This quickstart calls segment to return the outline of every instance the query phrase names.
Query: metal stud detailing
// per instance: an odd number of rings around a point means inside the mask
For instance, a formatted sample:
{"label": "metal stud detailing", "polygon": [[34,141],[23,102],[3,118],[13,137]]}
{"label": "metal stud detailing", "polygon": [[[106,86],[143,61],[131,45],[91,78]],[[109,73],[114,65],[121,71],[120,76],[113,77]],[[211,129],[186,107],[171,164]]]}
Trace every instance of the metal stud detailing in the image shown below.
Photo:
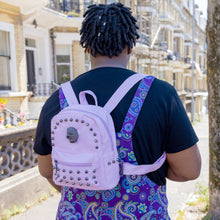
{"label": "metal stud detailing", "polygon": [[87,182],[87,186],[90,186],[89,182],[88,184]]}
{"label": "metal stud detailing", "polygon": [[82,184],[84,183],[79,183],[80,186],[84,185]]}
{"label": "metal stud detailing", "polygon": [[96,176],[95,175],[91,178],[96,179]]}
{"label": "metal stud detailing", "polygon": [[82,178],[78,177],[78,181],[82,180],[80,179]]}
{"label": "metal stud detailing", "polygon": [[73,182],[72,185],[75,185],[75,182]]}
{"label": "metal stud detailing", "polygon": [[77,174],[80,174],[80,171],[78,169]]}
{"label": "metal stud detailing", "polygon": [[61,124],[63,121],[63,119],[60,119]]}
{"label": "metal stud detailing", "polygon": [[86,123],[86,126],[89,126],[89,123]]}
{"label": "metal stud detailing", "polygon": [[76,119],[75,122],[79,122],[79,119]]}
{"label": "metal stud detailing", "polygon": [[57,122],[56,125],[59,125],[59,122]]}
{"label": "metal stud detailing", "polygon": [[66,185],[67,184],[70,182],[66,181]]}
{"label": "metal stud detailing", "polygon": [[66,118],[63,120],[66,122],[69,120]]}
{"label": "metal stud detailing", "polygon": [[97,136],[96,132],[95,134],[94,132],[93,136]]}
{"label": "metal stud detailing", "polygon": [[96,169],[95,170],[94,168],[93,173],[96,173]]}
{"label": "metal stud detailing", "polygon": [[51,134],[54,134],[54,131],[52,131]]}
{"label": "metal stud detailing", "polygon": [[56,127],[58,126],[54,126],[54,129],[58,128]]}
{"label": "metal stud detailing", "polygon": [[66,179],[66,176],[63,176],[63,179]]}
{"label": "metal stud detailing", "polygon": [[97,146],[94,148],[99,149],[99,147]]}
{"label": "metal stud detailing", "polygon": [[54,137],[51,137],[51,140],[54,140]]}
{"label": "metal stud detailing", "polygon": [[70,175],[72,173],[74,172],[71,170],[69,170]]}
{"label": "metal stud detailing", "polygon": [[70,119],[71,123],[73,120],[71,117]]}
{"label": "metal stud detailing", "polygon": [[108,162],[108,165],[111,165],[111,162]]}
{"label": "metal stud detailing", "polygon": [[98,182],[96,181],[93,183],[98,184]]}
{"label": "metal stud detailing", "polygon": [[116,163],[115,159],[114,161],[113,159],[112,163]]}
{"label": "metal stud detailing", "polygon": [[85,170],[85,173],[88,174],[88,170]]}
{"label": "metal stud detailing", "polygon": [[87,177],[84,179],[87,181],[90,179]]}
{"label": "metal stud detailing", "polygon": [[66,170],[64,169],[61,171],[66,172]]}
{"label": "metal stud detailing", "polygon": [[90,128],[90,131],[93,131],[93,128]]}
{"label": "metal stud detailing", "polygon": [[82,120],[81,119],[81,123],[84,123],[86,121]]}
{"label": "metal stud detailing", "polygon": [[73,177],[70,177],[70,180],[73,180]]}
{"label": "metal stud detailing", "polygon": [[96,139],[93,141],[96,143],[98,143],[98,140]]}

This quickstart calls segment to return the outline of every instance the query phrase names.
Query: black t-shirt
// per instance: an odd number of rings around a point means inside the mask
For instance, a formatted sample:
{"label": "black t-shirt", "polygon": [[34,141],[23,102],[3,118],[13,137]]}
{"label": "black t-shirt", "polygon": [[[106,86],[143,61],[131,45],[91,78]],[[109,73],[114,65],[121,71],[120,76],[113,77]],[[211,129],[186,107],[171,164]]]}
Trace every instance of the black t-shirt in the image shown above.
{"label": "black t-shirt", "polygon": [[[155,78],[136,123],[132,136],[132,140],[135,154],[138,164],[152,164],[162,155],[164,151],[168,153],[176,153],[186,149],[196,144],[198,140],[179,97],[176,91],[171,85],[164,81]],[[85,90],[92,90],[96,95],[100,106],[103,106],[122,83],[127,78],[136,72],[125,69],[113,67],[102,67],[87,72],[79,76],[71,82],[72,85],[77,96],[78,96],[79,92]],[[58,90],[46,101],[43,107],[40,116],[37,129],[34,148],[35,152],[41,155],[46,155],[51,154],[50,125],[52,117],[60,111]],[[116,132],[120,131],[125,117],[131,102],[137,89],[139,83],[137,83],[126,95],[111,114],[115,125]],[[165,163],[160,169],[147,175],[150,179],[159,185],[163,185],[166,183],[167,163]],[[91,97],[88,98],[89,103],[93,103]]]}

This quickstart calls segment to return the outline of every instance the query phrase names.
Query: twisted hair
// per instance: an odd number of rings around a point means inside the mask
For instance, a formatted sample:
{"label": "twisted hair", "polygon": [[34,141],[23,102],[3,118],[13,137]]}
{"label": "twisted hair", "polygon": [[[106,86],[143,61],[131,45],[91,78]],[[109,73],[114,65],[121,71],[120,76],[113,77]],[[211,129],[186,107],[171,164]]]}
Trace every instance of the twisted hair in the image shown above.
{"label": "twisted hair", "polygon": [[133,17],[131,13],[131,9],[127,7],[120,3],[113,3],[108,5],[101,4],[97,5],[90,5],[87,10],[84,14],[84,19],[80,33],[81,37],[80,42],[81,46],[87,50],[88,46],[89,47],[91,55],[95,57],[97,54],[110,57],[114,56],[118,56],[127,46],[129,54],[131,50],[136,43],[136,39],[138,39],[139,35],[137,31],[138,28],[136,24],[137,20]]}

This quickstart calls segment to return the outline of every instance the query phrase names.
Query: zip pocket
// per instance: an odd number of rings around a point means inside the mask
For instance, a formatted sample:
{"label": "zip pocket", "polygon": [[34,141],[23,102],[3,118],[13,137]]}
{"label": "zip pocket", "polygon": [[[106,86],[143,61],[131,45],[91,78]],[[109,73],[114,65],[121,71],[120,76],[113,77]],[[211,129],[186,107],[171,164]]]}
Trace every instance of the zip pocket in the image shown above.
{"label": "zip pocket", "polygon": [[93,163],[72,163],[55,160],[53,162],[53,170],[54,168],[53,174],[53,178],[54,182],[58,185],[65,186],[69,186],[79,188],[84,188],[92,186],[97,186],[99,185],[99,181],[96,175],[97,171],[97,169]]}

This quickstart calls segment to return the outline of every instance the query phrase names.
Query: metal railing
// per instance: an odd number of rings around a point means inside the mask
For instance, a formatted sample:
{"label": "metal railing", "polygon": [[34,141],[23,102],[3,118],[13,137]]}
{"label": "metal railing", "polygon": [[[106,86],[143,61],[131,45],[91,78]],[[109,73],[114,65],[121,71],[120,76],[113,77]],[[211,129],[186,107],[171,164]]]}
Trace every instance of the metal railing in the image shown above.
{"label": "metal railing", "polygon": [[49,96],[55,91],[59,88],[59,85],[57,84],[52,81],[51,83],[43,83],[29,84],[28,87],[28,91],[32,91],[32,96],[38,96],[36,97],[43,96]]}
{"label": "metal railing", "polygon": [[21,127],[9,128],[1,131],[0,136],[0,180],[1,180],[37,165],[37,154],[33,151],[35,131],[36,131],[36,126],[35,124],[33,125],[23,126]]}

